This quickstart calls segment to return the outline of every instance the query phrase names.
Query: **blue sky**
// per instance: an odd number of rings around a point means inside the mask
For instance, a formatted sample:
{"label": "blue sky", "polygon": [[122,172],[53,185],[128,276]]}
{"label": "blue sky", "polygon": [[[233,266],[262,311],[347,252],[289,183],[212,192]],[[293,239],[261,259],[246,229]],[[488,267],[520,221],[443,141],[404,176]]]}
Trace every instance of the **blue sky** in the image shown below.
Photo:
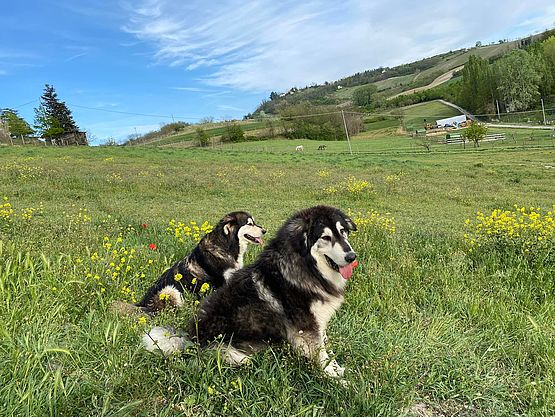
{"label": "blue sky", "polygon": [[45,83],[54,85],[60,98],[69,105],[80,128],[89,132],[98,144],[110,137],[123,140],[130,134],[147,132],[175,119],[190,122],[209,116],[219,119],[239,118],[252,111],[272,91],[284,91],[293,86],[299,87],[338,79],[356,72],[381,66],[393,66],[454,49],[471,46],[479,40],[485,43],[505,38],[515,38],[555,26],[555,1],[434,1],[414,2],[405,0],[375,1],[370,0],[318,1],[241,1],[235,0],[204,2],[196,0],[181,1],[151,0],[137,1],[21,0],[3,3],[0,14],[0,107],[17,108],[22,116],[31,122]]}

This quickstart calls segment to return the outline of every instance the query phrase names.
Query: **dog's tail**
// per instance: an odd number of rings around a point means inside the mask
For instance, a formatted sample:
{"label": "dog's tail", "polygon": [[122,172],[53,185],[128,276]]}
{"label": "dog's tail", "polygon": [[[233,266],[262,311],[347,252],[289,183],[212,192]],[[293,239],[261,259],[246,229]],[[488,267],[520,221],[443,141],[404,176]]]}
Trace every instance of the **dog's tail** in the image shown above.
{"label": "dog's tail", "polygon": [[121,315],[126,316],[135,316],[139,317],[141,316],[145,316],[149,313],[148,309],[137,305],[122,301],[116,300],[111,303],[110,308],[113,311]]}
{"label": "dog's tail", "polygon": [[169,306],[176,308],[177,307],[181,307],[184,303],[181,291],[173,285],[167,285],[159,289],[155,288],[151,289],[137,305],[140,308],[149,313],[154,313],[160,311]]}
{"label": "dog's tail", "polygon": [[176,330],[170,327],[155,327],[143,335],[142,342],[145,349],[151,352],[160,352],[165,356],[169,355],[184,349],[187,345],[187,340],[184,334],[176,331]]}

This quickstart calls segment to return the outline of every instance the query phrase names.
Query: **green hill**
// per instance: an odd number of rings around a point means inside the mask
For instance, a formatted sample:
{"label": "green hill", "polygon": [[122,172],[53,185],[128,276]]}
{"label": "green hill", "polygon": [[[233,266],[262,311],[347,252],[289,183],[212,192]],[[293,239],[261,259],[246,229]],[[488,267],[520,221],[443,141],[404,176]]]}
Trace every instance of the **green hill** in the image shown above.
{"label": "green hill", "polygon": [[251,116],[257,116],[261,114],[277,114],[279,109],[302,102],[307,101],[315,105],[332,105],[343,106],[351,104],[354,92],[361,87],[371,85],[375,86],[384,99],[392,98],[398,95],[405,94],[414,89],[421,91],[446,83],[460,76],[460,72],[471,55],[492,61],[497,59],[515,49],[527,46],[534,42],[545,38],[555,33],[554,29],[539,34],[509,42],[501,41],[496,44],[461,49],[426,58],[418,61],[393,67],[380,67],[354,74],[332,82],[327,82],[322,85],[314,85],[303,88],[292,88],[286,92],[280,93],[273,92],[268,100],[263,101]]}

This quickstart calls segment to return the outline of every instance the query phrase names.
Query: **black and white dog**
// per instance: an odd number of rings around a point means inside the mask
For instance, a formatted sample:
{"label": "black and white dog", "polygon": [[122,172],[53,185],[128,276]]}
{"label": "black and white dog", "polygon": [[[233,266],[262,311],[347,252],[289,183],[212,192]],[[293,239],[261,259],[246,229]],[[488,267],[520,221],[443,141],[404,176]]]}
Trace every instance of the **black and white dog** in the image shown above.
{"label": "black and white dog", "polygon": [[[301,354],[317,361],[325,372],[332,377],[342,377],[344,370],[334,359],[330,359],[325,347],[327,325],[334,312],[341,306],[346,283],[353,273],[356,255],[348,240],[348,233],[357,229],[355,223],[339,209],[326,206],[317,206],[297,212],[282,227],[254,263],[234,273],[224,285],[201,302],[197,318],[191,321],[186,338],[207,347],[216,339],[222,344],[226,360],[232,364],[240,364],[248,360],[249,355],[273,343],[287,341]],[[184,344],[184,338],[160,327],[156,327],[142,337],[144,345],[150,351],[160,350],[166,354],[180,349]]]}
{"label": "black and white dog", "polygon": [[137,306],[146,312],[151,313],[162,309],[168,304],[179,308],[183,303],[182,293],[186,290],[198,294],[203,285],[207,283],[214,288],[222,286],[232,273],[243,267],[243,258],[249,244],[261,245],[264,243],[262,237],[266,232],[261,226],[257,225],[253,217],[248,212],[238,211],[227,214],[215,227],[210,233],[206,234],[189,255],[177,262],[162,274],[155,284],[151,286]]}

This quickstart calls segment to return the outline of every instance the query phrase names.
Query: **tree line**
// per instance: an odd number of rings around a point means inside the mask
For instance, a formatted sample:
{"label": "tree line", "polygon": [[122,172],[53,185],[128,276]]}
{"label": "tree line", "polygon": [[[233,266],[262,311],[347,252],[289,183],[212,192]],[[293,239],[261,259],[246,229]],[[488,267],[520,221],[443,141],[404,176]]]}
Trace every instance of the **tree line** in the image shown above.
{"label": "tree line", "polygon": [[20,140],[22,144],[29,143],[38,143],[41,137],[47,144],[66,145],[76,144],[83,145],[88,145],[87,139],[85,133],[79,131],[79,128],[75,122],[71,111],[64,101],[59,99],[57,93],[52,85],[46,84],[43,93],[40,98],[38,107],[34,109],[35,116],[33,126],[32,126],[23,118],[19,115],[17,110],[9,108],[2,109],[0,113],[0,118],[5,136],[4,140],[9,139],[13,145],[14,139]]}
{"label": "tree line", "polygon": [[472,113],[479,115],[492,115],[500,113],[524,111],[540,107],[540,99],[551,99],[555,92],[555,36],[551,35],[546,39],[529,44],[524,48],[514,50],[492,61],[472,54],[462,70],[451,81],[417,93],[398,96],[392,99],[385,98],[373,84],[360,87],[353,93],[353,103],[370,111],[405,106],[437,99],[444,99],[460,105]]}
{"label": "tree line", "polygon": [[525,49],[515,50],[492,62],[476,56],[471,56],[462,73],[458,94],[458,102],[464,107],[475,114],[492,114],[502,111],[512,112],[528,110],[538,105],[541,98],[546,98],[555,93],[555,36],[552,36],[543,41],[534,43]]}

